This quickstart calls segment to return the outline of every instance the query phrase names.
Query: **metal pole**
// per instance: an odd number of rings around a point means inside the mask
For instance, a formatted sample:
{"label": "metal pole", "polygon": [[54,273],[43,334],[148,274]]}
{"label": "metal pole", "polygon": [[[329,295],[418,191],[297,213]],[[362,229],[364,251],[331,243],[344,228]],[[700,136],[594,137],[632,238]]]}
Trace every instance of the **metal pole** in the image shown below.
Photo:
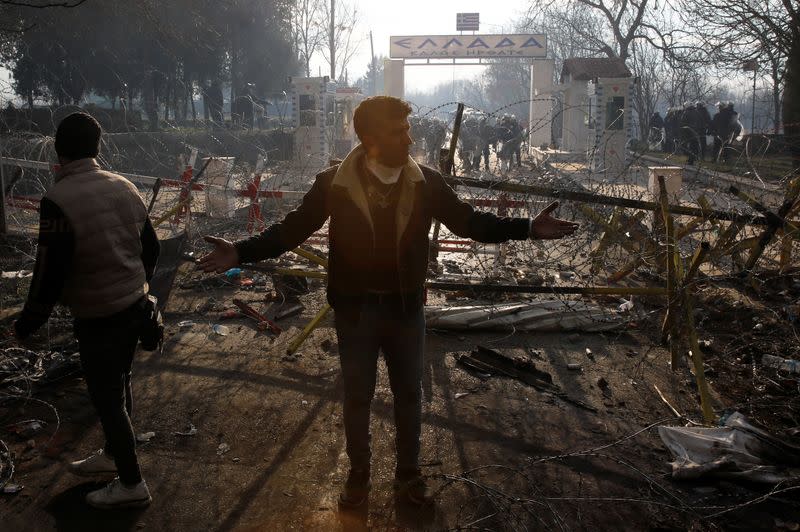
{"label": "metal pole", "polygon": [[757,69],[757,64],[753,71],[754,72],[753,87],[752,103],[751,114],[751,128],[750,135],[754,134],[755,107],[756,93]]}
{"label": "metal pole", "polygon": [[0,137],[0,234],[7,234],[6,207],[5,180],[4,167],[2,160],[2,155],[3,143]]}
{"label": "metal pole", "polygon": [[371,74],[372,90],[372,96],[378,95],[377,86],[377,77],[375,59],[373,40],[372,31],[370,30],[369,34],[370,38],[371,58],[371,66],[372,70]]}

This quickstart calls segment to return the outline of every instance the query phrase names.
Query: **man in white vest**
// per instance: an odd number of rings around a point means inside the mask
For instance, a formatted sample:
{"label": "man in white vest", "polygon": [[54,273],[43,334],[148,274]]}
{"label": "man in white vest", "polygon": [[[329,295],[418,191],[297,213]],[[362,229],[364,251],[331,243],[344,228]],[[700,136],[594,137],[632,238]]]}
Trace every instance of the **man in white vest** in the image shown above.
{"label": "man in white vest", "polygon": [[15,333],[19,339],[25,339],[47,321],[54,305],[59,301],[71,309],[85,378],[91,400],[99,415],[106,441],[105,446],[88,457],[70,464],[70,470],[79,476],[116,475],[107,486],[87,494],[86,500],[92,506],[106,508],[147,506],[152,500],[139,468],[130,416],[132,407],[131,384],[131,367],[145,315],[145,304],[149,280],[154,272],[159,252],[159,244],[143,201],[135,186],[122,176],[102,170],[96,161],[102,132],[99,123],[87,113],[74,113],[64,118],[57,128],[55,146],[60,165],[53,185],[41,200],[37,258],[28,298],[21,315],[15,323]]}

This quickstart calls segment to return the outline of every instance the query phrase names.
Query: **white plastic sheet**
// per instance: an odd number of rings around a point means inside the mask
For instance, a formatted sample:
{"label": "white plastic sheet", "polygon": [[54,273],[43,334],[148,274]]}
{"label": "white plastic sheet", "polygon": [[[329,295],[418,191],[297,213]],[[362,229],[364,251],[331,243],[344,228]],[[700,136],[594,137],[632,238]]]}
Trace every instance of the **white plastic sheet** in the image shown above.
{"label": "white plastic sheet", "polygon": [[738,479],[767,483],[774,483],[800,477],[800,448],[776,438],[750,424],[742,414],[735,412],[726,419],[724,426],[712,428],[700,427],[659,427],[659,435],[673,456],[672,469],[673,479],[697,479],[703,477]]}

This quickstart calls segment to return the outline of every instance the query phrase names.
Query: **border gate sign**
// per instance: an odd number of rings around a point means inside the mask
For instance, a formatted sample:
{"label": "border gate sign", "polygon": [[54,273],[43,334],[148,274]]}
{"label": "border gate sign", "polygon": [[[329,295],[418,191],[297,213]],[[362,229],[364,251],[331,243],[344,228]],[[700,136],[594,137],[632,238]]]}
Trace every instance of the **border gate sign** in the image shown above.
{"label": "border gate sign", "polygon": [[457,13],[457,26],[456,31],[479,31],[479,13]]}
{"label": "border gate sign", "polygon": [[495,34],[493,35],[445,35],[423,36],[398,36],[390,37],[390,58],[405,59],[447,59],[504,58],[530,58],[545,57],[547,49],[546,34]]}

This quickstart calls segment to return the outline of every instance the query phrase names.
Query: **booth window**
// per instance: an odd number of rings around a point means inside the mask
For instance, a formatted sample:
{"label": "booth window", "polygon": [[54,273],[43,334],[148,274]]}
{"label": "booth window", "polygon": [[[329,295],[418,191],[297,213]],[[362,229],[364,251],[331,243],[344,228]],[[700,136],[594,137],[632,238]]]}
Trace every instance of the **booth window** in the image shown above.
{"label": "booth window", "polygon": [[317,115],[316,104],[316,98],[310,94],[300,94],[298,103],[300,119],[298,124],[301,126],[316,126],[317,122],[316,115]]}
{"label": "booth window", "polygon": [[625,98],[620,96],[621,97],[613,97],[608,100],[606,106],[606,121],[605,130],[622,130],[624,123],[624,108]]}

